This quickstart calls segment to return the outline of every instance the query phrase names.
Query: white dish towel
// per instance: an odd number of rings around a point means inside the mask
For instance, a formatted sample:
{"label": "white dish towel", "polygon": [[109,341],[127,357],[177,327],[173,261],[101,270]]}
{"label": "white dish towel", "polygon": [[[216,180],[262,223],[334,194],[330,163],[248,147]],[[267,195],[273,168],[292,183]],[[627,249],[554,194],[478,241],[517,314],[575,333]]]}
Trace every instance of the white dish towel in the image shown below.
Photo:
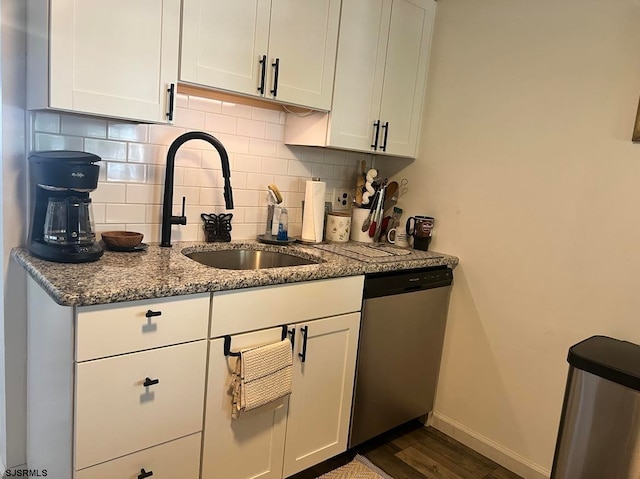
{"label": "white dish towel", "polygon": [[237,359],[231,382],[232,396],[232,418],[238,418],[242,412],[249,411],[291,394],[292,367],[293,363],[291,342],[287,338],[279,342],[241,351],[241,355]]}

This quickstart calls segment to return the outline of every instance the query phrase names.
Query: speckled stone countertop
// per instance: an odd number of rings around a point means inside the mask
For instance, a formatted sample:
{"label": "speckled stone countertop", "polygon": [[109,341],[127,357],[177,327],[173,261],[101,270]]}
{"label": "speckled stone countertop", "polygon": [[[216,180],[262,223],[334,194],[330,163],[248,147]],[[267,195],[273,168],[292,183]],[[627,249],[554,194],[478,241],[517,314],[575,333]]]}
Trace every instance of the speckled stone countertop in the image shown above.
{"label": "speckled stone countertop", "polygon": [[[398,261],[369,259],[363,261],[309,245],[295,244],[284,246],[262,244],[255,241],[236,241],[229,243],[202,243],[192,242],[174,243],[173,248],[163,248],[156,244],[150,244],[146,251],[131,253],[107,251],[99,261],[76,264],[56,263],[42,260],[30,255],[26,248],[13,248],[11,255],[28,273],[57,303],[66,306],[83,306],[244,288],[358,275],[370,273],[444,265],[453,267],[459,262],[457,257],[431,252],[418,252],[414,254],[398,257]],[[318,264],[253,270],[235,270],[219,269],[199,264],[182,253],[219,249],[256,249],[284,252],[319,262]]]}

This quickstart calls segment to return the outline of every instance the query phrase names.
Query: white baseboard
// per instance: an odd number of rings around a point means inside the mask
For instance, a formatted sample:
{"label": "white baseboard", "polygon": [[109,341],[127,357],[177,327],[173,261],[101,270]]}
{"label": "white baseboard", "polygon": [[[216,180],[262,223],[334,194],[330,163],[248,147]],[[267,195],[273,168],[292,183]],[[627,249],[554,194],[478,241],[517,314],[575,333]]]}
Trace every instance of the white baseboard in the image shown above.
{"label": "white baseboard", "polygon": [[489,439],[446,416],[436,412],[433,414],[432,423],[433,427],[470,448],[526,479],[548,479],[550,476],[550,471]]}

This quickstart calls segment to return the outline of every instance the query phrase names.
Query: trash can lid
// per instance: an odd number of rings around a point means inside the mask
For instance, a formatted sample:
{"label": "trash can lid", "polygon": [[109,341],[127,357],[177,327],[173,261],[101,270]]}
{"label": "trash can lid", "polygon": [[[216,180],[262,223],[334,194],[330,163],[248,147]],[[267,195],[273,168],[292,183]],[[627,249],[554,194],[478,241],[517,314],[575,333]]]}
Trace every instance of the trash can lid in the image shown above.
{"label": "trash can lid", "polygon": [[640,346],[632,343],[604,336],[593,336],[570,347],[567,360],[572,366],[627,387],[640,391]]}

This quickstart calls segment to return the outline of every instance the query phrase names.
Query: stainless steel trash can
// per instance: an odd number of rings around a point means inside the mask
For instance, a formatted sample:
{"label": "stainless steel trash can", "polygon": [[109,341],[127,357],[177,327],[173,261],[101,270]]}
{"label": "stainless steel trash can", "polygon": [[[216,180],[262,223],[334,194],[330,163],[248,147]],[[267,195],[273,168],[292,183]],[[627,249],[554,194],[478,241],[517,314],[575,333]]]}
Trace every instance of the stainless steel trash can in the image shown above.
{"label": "stainless steel trash can", "polygon": [[593,336],[571,347],[568,354],[569,370],[551,477],[553,479],[640,479],[640,345],[603,336]]}

